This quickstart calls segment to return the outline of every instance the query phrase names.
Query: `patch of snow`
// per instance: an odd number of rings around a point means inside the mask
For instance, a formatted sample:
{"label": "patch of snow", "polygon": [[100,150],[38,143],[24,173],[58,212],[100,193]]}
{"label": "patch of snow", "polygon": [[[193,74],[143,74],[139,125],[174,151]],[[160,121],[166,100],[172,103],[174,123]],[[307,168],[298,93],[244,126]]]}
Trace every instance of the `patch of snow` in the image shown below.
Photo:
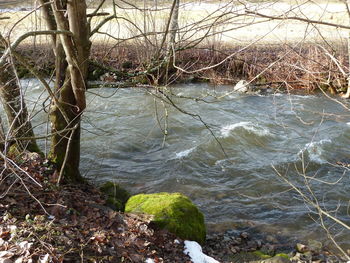
{"label": "patch of snow", "polygon": [[42,263],[47,263],[51,262],[52,259],[50,255],[48,254],[44,255],[44,256],[39,258],[39,262]]}
{"label": "patch of snow", "polygon": [[149,258],[147,258],[145,262],[146,263],[155,263],[153,259]]}
{"label": "patch of snow", "polygon": [[13,255],[14,257],[14,253],[10,251],[0,251],[0,262],[2,262],[6,260],[8,257],[8,259],[12,257]]}
{"label": "patch of snow", "polygon": [[220,263],[220,262],[206,255],[202,252],[202,248],[198,243],[194,241],[190,241],[186,240],[185,242],[184,240],[185,246],[184,254],[185,252],[185,254],[190,256],[192,262],[195,263]]}
{"label": "patch of snow", "polygon": [[11,225],[9,226],[10,232],[15,232],[17,230],[17,226],[13,225]]}
{"label": "patch of snow", "polygon": [[177,239],[175,239],[174,242],[176,244],[180,244],[180,241]]}
{"label": "patch of snow", "polygon": [[32,248],[33,243],[29,243],[28,241],[23,241],[18,244],[21,249],[30,250],[31,246]]}

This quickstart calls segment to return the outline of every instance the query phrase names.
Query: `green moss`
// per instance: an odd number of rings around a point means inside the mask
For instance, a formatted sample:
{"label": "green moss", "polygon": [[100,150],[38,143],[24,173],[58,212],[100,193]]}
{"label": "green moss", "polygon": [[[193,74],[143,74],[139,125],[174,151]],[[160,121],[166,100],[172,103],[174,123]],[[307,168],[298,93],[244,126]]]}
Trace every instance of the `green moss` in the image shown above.
{"label": "green moss", "polygon": [[266,259],[271,258],[271,256],[263,253],[262,251],[258,250],[251,253],[253,253],[253,254],[259,257],[259,259]]}
{"label": "green moss", "polygon": [[290,258],[288,255],[288,254],[283,253],[279,253],[274,256],[282,257],[287,259],[291,259]]}
{"label": "green moss", "polygon": [[106,201],[106,205],[116,211],[121,211],[123,212],[125,208],[125,202],[124,204],[119,200],[112,197],[108,197]]}
{"label": "green moss", "polygon": [[87,78],[89,79],[87,80],[99,80],[102,75],[106,73],[106,71],[100,68],[95,67],[97,68],[92,67],[92,65],[89,65],[89,69]]}
{"label": "green moss", "polygon": [[111,182],[107,182],[100,187],[100,191],[106,195],[107,195],[107,197],[106,204],[113,209],[117,211],[124,211],[126,202],[130,198],[131,194],[119,185],[115,183]]}
{"label": "green moss", "polygon": [[144,75],[140,75],[132,78],[132,82],[138,84],[149,84],[149,82],[148,78]]}
{"label": "green moss", "polygon": [[263,76],[259,76],[256,81],[256,82],[260,84],[264,84],[268,82],[266,78]]}
{"label": "green moss", "polygon": [[157,193],[155,194],[141,194],[131,197],[126,204],[125,212],[136,213],[144,213],[154,215],[153,221],[156,226],[166,229],[183,239],[187,239],[196,241],[200,243],[204,243],[206,235],[206,230],[204,222],[204,216],[192,202],[185,196],[179,193]]}
{"label": "green moss", "polygon": [[17,70],[17,74],[19,78],[27,78],[32,77],[31,72],[27,69],[23,67],[18,67]]}
{"label": "green moss", "polygon": [[17,144],[13,144],[9,147],[8,151],[8,155],[11,157],[18,156],[20,156],[21,152],[18,148]]}
{"label": "green moss", "polygon": [[41,155],[42,156],[44,156],[44,154],[43,154],[38,146],[35,141],[30,141],[27,145],[25,150],[24,148],[19,145],[15,143],[10,146],[8,150],[8,155],[14,157],[20,157],[24,150],[28,152],[35,152]]}
{"label": "green moss", "polygon": [[125,69],[129,69],[133,67],[133,65],[132,61],[126,61],[122,63],[122,68]]}

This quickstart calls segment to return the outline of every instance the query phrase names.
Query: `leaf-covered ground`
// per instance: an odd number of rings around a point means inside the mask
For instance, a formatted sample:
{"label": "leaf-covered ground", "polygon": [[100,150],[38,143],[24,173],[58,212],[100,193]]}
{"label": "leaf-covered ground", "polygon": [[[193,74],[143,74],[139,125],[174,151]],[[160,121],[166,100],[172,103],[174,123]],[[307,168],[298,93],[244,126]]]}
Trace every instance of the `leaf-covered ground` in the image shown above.
{"label": "leaf-covered ground", "polygon": [[104,199],[96,188],[89,184],[56,186],[58,175],[54,173],[48,164],[36,154],[27,154],[19,166],[9,160],[1,164],[0,189],[0,262],[5,263],[18,262],[145,262],[148,257],[157,262],[190,262],[189,257],[183,253],[184,246],[182,241],[166,231],[152,229],[149,222],[151,218],[116,212],[104,205]]}
{"label": "leaf-covered ground", "polygon": [[[20,161],[14,162],[10,159],[0,160],[0,263],[38,262],[42,263],[57,262],[147,262],[191,263],[190,258],[184,254],[184,242],[172,234],[164,230],[154,229],[151,223],[151,217],[117,212],[105,206],[105,200],[100,191],[90,184],[73,185],[67,184],[56,186],[59,176],[45,159],[34,153],[25,153]],[[346,262],[346,260],[331,254],[319,241],[314,241],[307,245],[299,244],[303,251],[297,248],[296,244],[287,244],[275,237],[260,235],[254,236],[238,230],[232,230],[225,233],[217,234],[208,237],[203,248],[205,253],[223,263],[234,262],[257,262],[270,257],[275,260],[279,255],[285,257],[276,259],[285,262]]]}

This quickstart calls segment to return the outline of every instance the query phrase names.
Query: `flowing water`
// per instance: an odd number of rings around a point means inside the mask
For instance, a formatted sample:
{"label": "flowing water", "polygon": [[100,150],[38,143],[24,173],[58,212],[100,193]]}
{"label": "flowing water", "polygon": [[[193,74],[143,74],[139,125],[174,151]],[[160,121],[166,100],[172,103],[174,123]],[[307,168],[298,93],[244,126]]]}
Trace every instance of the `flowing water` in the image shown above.
{"label": "flowing water", "polygon": [[[299,95],[273,94],[265,96],[230,94],[231,88],[188,84],[171,88],[173,101],[182,111],[162,102],[151,94],[152,90],[140,89],[100,89],[89,92],[87,109],[83,119],[81,172],[96,182],[111,180],[116,181],[133,193],[148,193],[164,191],[183,193],[191,198],[205,214],[209,232],[226,230],[237,227],[244,227],[267,233],[282,235],[289,239],[312,239],[327,240],[325,232],[321,229],[316,211],[282,178],[288,180],[312,201],[316,198],[321,208],[330,212],[349,225],[350,221],[349,210],[350,182],[348,169],[335,164],[350,162],[350,112],[338,103],[319,95]],[[37,135],[45,134],[47,115],[42,112],[36,113],[45,101],[45,95],[35,82],[30,81],[27,91],[27,103],[33,112]],[[339,243],[346,248],[350,247],[349,233],[326,218],[325,222],[337,236]],[[0,2],[0,12],[22,9],[24,1],[9,0]],[[27,1],[26,7],[32,6],[32,1]],[[185,98],[204,98],[205,101]],[[348,102],[342,101],[346,106],[350,106]]]}
{"label": "flowing water", "polygon": [[[321,95],[301,95],[273,94],[262,96],[230,93],[232,87],[215,87],[204,84],[187,84],[170,88],[173,101],[183,112],[156,98],[152,89],[96,89],[89,91],[87,110],[83,118],[81,171],[87,177],[98,182],[109,180],[116,181],[133,193],[150,193],[164,191],[185,193],[204,212],[209,231],[220,231],[243,226],[267,233],[273,233],[291,238],[327,240],[325,234],[321,229],[314,211],[278,174],[282,175],[289,180],[309,198],[317,197],[320,207],[329,211],[337,210],[336,216],[348,224],[350,220],[348,210],[350,191],[350,178],[346,169],[335,164],[350,162],[350,112],[341,105]],[[27,89],[29,107],[41,109],[42,103],[34,103],[42,92],[37,83],[32,82]],[[346,232],[333,226],[337,233],[339,242],[348,248],[350,243]],[[42,124],[35,129],[38,135],[42,134],[46,126]],[[46,114],[42,112],[36,118],[46,121]],[[313,194],[307,190],[306,181]],[[348,101],[341,101],[348,106]],[[188,98],[201,98],[196,100]]]}

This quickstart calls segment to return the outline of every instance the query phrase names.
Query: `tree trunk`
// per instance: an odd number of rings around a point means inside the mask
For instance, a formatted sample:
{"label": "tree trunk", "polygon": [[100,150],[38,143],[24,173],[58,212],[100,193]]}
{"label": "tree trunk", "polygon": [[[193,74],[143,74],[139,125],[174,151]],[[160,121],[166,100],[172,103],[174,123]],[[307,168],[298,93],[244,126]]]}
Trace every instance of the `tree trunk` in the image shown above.
{"label": "tree trunk", "polygon": [[[348,72],[347,85],[347,91],[345,95],[345,98],[350,98],[350,72]],[[348,58],[349,62],[348,67],[349,65],[349,71],[350,69],[350,31],[348,34],[348,40],[347,38],[348,43],[347,48],[348,46]],[[348,1],[348,2],[350,6],[350,1]],[[350,19],[350,15],[349,13],[349,17]]]}
{"label": "tree trunk", "polygon": [[[348,72],[347,85],[347,90],[346,94],[343,95],[344,98],[350,98],[350,72]],[[350,32],[348,32],[347,46],[348,50],[349,70],[350,68]],[[346,0],[346,2],[345,3],[348,15],[349,20],[350,18],[350,0]]]}
{"label": "tree trunk", "polygon": [[0,151],[2,152],[4,151],[5,143],[5,138],[3,125],[1,117],[0,118]]}
{"label": "tree trunk", "polygon": [[[33,152],[40,152],[36,142],[34,134],[26,106],[18,79],[16,77],[10,58],[7,58],[5,63],[0,65],[0,97],[2,101],[7,118],[10,138],[7,138],[10,143],[10,150],[13,150],[14,155],[26,150]],[[8,44],[4,38],[0,34],[0,46],[3,48],[7,48]],[[22,139],[27,138],[29,139]]]}
{"label": "tree trunk", "polygon": [[51,141],[50,158],[56,165],[58,171],[66,181],[75,182],[82,180],[79,172],[80,152],[80,123],[81,115],[86,106],[85,95],[88,66],[88,62],[91,44],[89,40],[89,28],[86,15],[86,4],[84,0],[76,0],[70,1],[63,5],[61,1],[55,0],[51,7],[47,12],[53,12],[55,20],[55,26],[59,30],[68,30],[73,33],[73,37],[62,34],[56,38],[54,49],[56,57],[56,72],[55,93],[57,96],[57,104],[52,105],[50,113],[50,118],[53,135]]}
{"label": "tree trunk", "polygon": [[173,48],[175,44],[176,36],[176,34],[178,30],[178,20],[179,14],[180,0],[174,0],[175,2],[174,7],[171,13],[170,22],[170,35],[169,40],[167,46],[167,56],[171,56]]}
{"label": "tree trunk", "polygon": [[178,29],[178,21],[180,4],[180,0],[173,0],[172,7],[170,13],[168,24],[168,29],[165,34],[165,38],[167,39],[165,52],[162,63],[158,71],[158,78],[156,82],[164,84],[168,84],[170,75],[176,72],[176,71],[173,65],[174,63],[174,53],[175,48],[176,36]]}

